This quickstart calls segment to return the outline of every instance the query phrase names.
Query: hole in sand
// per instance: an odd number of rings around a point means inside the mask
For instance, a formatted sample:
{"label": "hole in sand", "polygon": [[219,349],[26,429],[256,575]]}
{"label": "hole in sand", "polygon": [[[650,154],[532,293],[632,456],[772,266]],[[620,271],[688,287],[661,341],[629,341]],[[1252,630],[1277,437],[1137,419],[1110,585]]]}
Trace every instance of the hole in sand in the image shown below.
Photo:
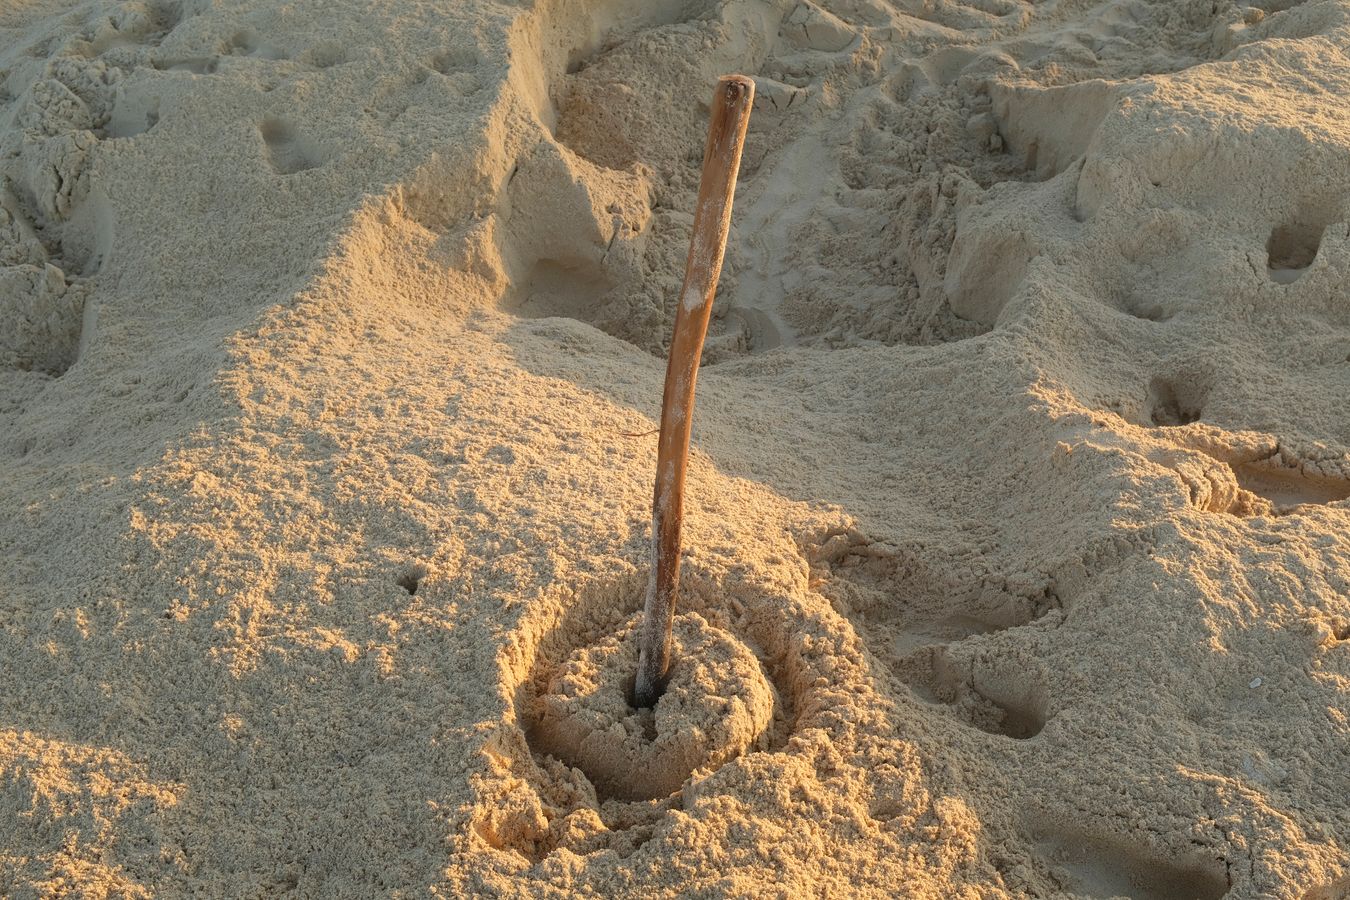
{"label": "hole in sand", "polygon": [[1019,740],[1027,740],[1039,734],[1050,719],[1047,690],[1038,680],[1009,660],[995,660],[970,673],[969,664],[952,659],[944,646],[930,648],[911,657],[905,666],[911,687],[919,697],[927,702],[949,706],[969,725],[987,733]]}
{"label": "hole in sand", "polygon": [[222,50],[226,55],[244,55],[251,54],[258,45],[259,41],[255,33],[250,30],[241,30],[235,32],[224,44]]}
{"label": "hole in sand", "polygon": [[1350,499],[1350,481],[1342,478],[1331,478],[1305,475],[1302,471],[1260,463],[1248,463],[1232,466],[1239,486],[1249,492],[1270,501],[1273,505],[1277,514],[1285,513],[1305,504],[1325,504]]}
{"label": "hole in sand", "polygon": [[237,31],[224,45],[224,54],[238,56],[242,55],[275,61],[288,59],[289,55],[285,51],[266,43],[251,29]]}
{"label": "hole in sand", "polygon": [[179,0],[175,2],[164,2],[154,3],[149,6],[152,16],[152,21],[157,31],[166,36],[180,25],[185,19],[191,17],[184,11],[184,4]]}
{"label": "hole in sand", "polygon": [[1202,382],[1194,378],[1177,379],[1155,378],[1149,384],[1147,403],[1153,425],[1163,427],[1187,425],[1200,419],[1207,391]]}
{"label": "hole in sand", "polygon": [[1154,322],[1164,322],[1170,320],[1174,314],[1160,302],[1144,297],[1131,297],[1126,301],[1123,311],[1131,317]]}
{"label": "hole in sand", "polygon": [[590,61],[590,54],[581,49],[576,49],[569,53],[568,59],[565,68],[565,74],[570,75],[578,74]]}
{"label": "hole in sand", "polygon": [[314,145],[300,137],[290,124],[278,118],[269,117],[260,124],[260,131],[266,145],[268,162],[277,174],[286,175],[294,174],[318,167],[323,164],[323,158]]}
{"label": "hole in sand", "polygon": [[478,53],[474,48],[462,47],[449,49],[433,55],[427,62],[428,67],[440,74],[449,76],[457,73],[475,69],[479,63]]}
{"label": "hole in sand", "polygon": [[1017,740],[1028,740],[1039,734],[1048,722],[1043,703],[1015,703],[1001,704],[973,690],[966,711],[967,722],[988,733],[1000,735]]}
{"label": "hole in sand", "polygon": [[1037,850],[1057,871],[1062,886],[1066,891],[1091,898],[1110,898],[1127,897],[1133,900],[1217,900],[1228,893],[1229,885],[1222,860],[1199,858],[1175,860],[1160,857],[1122,837],[1095,837],[1057,824],[1033,830],[1033,841]]}
{"label": "hole in sand", "polygon": [[307,63],[319,69],[325,69],[345,63],[349,58],[348,52],[345,46],[335,41],[328,41],[313,46],[303,54],[302,61]]}
{"label": "hole in sand", "polygon": [[1315,259],[1325,226],[1303,225],[1296,224],[1277,227],[1273,231],[1267,243],[1269,276],[1277,283],[1287,284],[1297,280]]}
{"label": "hole in sand", "polygon": [[427,568],[420,564],[414,564],[406,569],[396,580],[396,584],[410,595],[415,595],[420,585],[421,580],[427,576]]}
{"label": "hole in sand", "polygon": [[1311,265],[1317,256],[1323,234],[1328,226],[1339,219],[1339,205],[1322,201],[1305,204],[1289,219],[1273,228],[1266,245],[1269,277],[1276,283],[1288,284],[1298,279]]}
{"label": "hole in sand", "polygon": [[591,262],[580,260],[541,259],[532,266],[515,300],[503,304],[507,310],[524,318],[564,317],[595,324],[598,304],[613,285],[603,268]]}

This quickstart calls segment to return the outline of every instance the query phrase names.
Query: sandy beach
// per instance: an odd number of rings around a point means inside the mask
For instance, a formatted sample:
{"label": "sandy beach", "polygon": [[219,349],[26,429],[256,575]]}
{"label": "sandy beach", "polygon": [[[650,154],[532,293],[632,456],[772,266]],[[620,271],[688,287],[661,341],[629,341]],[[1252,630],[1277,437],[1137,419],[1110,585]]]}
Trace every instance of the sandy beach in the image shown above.
{"label": "sandy beach", "polygon": [[[0,3],[0,897],[828,897],[1341,900],[1350,896],[1350,0],[5,0]],[[672,682],[652,713],[624,702],[649,567],[657,421],[715,83],[729,72],[753,77],[756,93],[694,415]]]}

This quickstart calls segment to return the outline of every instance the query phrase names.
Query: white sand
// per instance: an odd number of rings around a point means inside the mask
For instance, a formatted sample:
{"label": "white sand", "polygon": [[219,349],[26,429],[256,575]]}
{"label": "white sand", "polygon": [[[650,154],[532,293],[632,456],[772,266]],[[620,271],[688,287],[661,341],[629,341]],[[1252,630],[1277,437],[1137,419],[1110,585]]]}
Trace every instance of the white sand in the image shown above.
{"label": "white sand", "polygon": [[[0,896],[774,896],[1332,898],[1350,890],[1350,0],[836,0],[423,2],[7,0],[0,8]],[[664,360],[689,234],[712,83],[732,71],[759,81],[722,289],[701,377],[686,519],[682,642],[706,648],[646,722],[616,706],[646,571],[655,436]],[[651,733],[682,735],[673,750],[641,745]]]}

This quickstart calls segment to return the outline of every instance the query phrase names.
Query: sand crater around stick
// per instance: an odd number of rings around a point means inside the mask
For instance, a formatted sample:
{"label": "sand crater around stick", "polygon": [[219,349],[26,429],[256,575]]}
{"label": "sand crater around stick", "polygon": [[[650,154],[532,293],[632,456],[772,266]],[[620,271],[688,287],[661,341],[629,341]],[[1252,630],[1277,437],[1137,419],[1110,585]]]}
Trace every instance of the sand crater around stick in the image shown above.
{"label": "sand crater around stick", "polygon": [[536,748],[584,771],[602,799],[642,800],[664,798],[678,791],[691,774],[711,771],[747,751],[766,748],[777,697],[769,677],[752,651],[732,634],[714,626],[694,612],[676,616],[672,636],[672,663],[666,690],[652,709],[635,709],[631,703],[633,679],[637,664],[639,615],[630,618],[617,632],[571,653],[554,672],[538,701],[534,741]]}

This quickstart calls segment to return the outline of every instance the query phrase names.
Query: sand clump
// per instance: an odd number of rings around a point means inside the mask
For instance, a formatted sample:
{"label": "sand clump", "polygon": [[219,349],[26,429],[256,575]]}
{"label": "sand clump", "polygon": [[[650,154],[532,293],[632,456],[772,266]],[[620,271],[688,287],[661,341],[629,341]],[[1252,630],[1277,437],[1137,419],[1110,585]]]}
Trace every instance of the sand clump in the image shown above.
{"label": "sand clump", "polygon": [[[1344,896],[1350,872],[1350,306],[1350,4],[1342,0],[821,0],[544,0],[527,4],[172,0],[25,0],[0,7],[0,774],[0,894],[119,896],[777,896],[1326,898]],[[648,574],[655,436],[668,341],[689,239],[712,84],[728,71],[755,78],[756,98],[700,386],[686,502],[681,614],[691,667],[647,730],[620,705],[633,616]]]}

